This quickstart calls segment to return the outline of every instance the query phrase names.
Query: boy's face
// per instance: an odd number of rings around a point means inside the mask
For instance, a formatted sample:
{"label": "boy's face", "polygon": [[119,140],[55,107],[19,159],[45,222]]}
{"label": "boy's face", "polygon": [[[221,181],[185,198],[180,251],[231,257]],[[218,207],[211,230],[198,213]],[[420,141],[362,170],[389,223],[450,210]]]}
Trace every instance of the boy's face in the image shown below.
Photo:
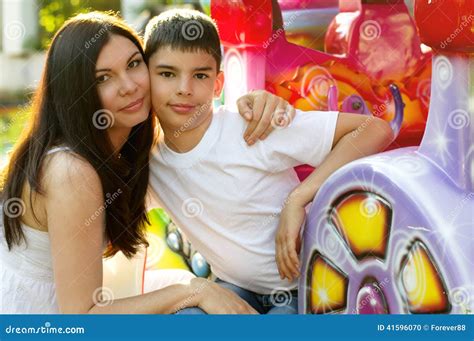
{"label": "boy's face", "polygon": [[222,72],[217,73],[215,60],[210,54],[203,51],[186,52],[168,47],[164,47],[157,50],[149,60],[149,66],[152,104],[155,111],[165,132],[180,132],[189,131],[199,126],[208,119],[212,112],[212,99],[219,96],[223,86],[224,77]]}

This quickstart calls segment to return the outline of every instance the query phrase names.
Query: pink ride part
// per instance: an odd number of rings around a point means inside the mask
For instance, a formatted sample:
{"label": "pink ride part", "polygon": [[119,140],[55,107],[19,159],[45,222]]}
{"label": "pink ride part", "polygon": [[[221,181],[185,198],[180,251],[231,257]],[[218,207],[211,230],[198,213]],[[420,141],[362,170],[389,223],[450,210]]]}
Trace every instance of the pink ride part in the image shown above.
{"label": "pink ride part", "polygon": [[395,108],[388,86],[393,83],[399,88],[405,107],[403,123],[398,138],[390,148],[419,144],[425,125],[429,100],[431,67],[429,47],[423,51],[415,25],[403,1],[385,0],[374,1],[346,0],[339,2],[339,12],[328,27],[325,40],[325,52],[288,42],[286,38],[280,7],[287,13],[294,13],[295,19],[290,14],[287,24],[291,25],[298,20],[298,13],[306,10],[317,15],[319,9],[321,13],[334,5],[335,1],[294,1],[258,0],[222,0],[211,2],[211,15],[217,21],[225,53],[224,68],[226,75],[225,101],[232,104],[238,96],[249,90],[265,88],[286,99],[297,108],[304,110],[328,110],[328,90],[332,85],[338,88],[337,106],[339,110],[347,109],[342,103],[350,96],[357,96],[364,99],[368,111],[389,121],[394,120]]}

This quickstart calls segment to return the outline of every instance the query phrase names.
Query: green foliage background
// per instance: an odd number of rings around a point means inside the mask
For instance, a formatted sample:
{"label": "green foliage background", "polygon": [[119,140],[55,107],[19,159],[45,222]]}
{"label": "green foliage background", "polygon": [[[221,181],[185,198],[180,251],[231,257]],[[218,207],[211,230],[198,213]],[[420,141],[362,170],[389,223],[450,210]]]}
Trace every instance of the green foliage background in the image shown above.
{"label": "green foliage background", "polygon": [[47,48],[55,32],[59,29],[66,19],[73,15],[80,13],[87,12],[91,10],[99,10],[106,11],[111,10],[116,11],[120,11],[120,0],[37,0],[37,4],[39,9],[39,24],[40,28],[38,49],[43,49]]}

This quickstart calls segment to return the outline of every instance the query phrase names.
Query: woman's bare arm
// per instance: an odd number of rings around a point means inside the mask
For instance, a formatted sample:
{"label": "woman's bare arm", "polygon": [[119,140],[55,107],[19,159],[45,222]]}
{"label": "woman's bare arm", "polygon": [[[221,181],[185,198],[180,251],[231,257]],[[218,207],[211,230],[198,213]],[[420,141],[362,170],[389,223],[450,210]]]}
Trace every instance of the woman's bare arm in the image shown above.
{"label": "woman's bare arm", "polygon": [[187,307],[198,306],[210,313],[256,313],[249,305],[234,294],[212,282],[199,278],[193,279],[189,285],[177,284],[139,296],[114,300],[103,300],[101,293],[103,282],[102,256],[104,247],[105,212],[101,182],[96,172],[90,164],[69,153],[57,153],[52,157],[45,170],[44,185],[46,192],[46,204],[48,231],[51,243],[51,250],[57,296],[60,312],[65,313],[148,314],[171,313]]}

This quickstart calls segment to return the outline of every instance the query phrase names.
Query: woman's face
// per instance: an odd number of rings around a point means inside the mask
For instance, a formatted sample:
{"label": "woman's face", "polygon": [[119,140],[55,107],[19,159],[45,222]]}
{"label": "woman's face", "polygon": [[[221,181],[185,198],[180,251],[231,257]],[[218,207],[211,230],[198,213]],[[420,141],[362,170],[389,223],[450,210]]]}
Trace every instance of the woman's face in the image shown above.
{"label": "woman's face", "polygon": [[98,57],[96,65],[96,78],[98,83],[97,87],[99,96],[103,107],[101,111],[113,116],[109,118],[113,123],[108,130],[123,129],[130,129],[134,126],[146,120],[150,112],[151,105],[150,96],[150,86],[148,69],[139,50],[131,40],[125,37],[118,35],[112,35],[109,41],[102,49]]}

